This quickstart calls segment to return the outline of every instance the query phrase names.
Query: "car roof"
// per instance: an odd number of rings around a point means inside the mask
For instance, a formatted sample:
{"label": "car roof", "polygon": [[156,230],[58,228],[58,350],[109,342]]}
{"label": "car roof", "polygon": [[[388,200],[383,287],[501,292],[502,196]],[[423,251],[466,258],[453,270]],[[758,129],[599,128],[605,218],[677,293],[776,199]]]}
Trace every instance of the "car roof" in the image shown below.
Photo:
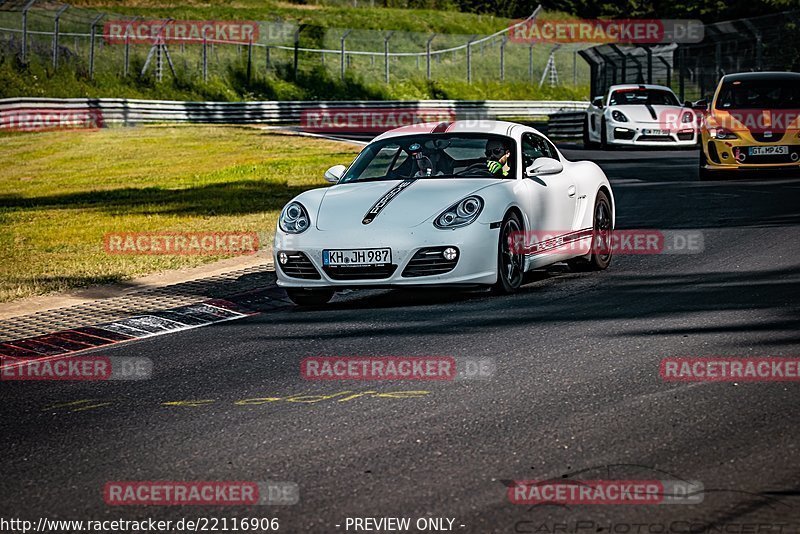
{"label": "car roof", "polygon": [[792,72],[782,72],[773,71],[769,72],[748,72],[729,74],[724,76],[721,81],[727,82],[749,80],[777,80],[786,79],[796,81],[800,84],[800,73]]}
{"label": "car roof", "polygon": [[515,127],[522,127],[522,125],[512,122],[497,120],[475,119],[477,120],[458,120],[450,122],[435,122],[419,123],[390,130],[376,137],[374,141],[395,137],[417,134],[428,134],[477,133],[510,136],[511,130]]}
{"label": "car roof", "polygon": [[621,84],[617,85],[613,85],[609,88],[609,92],[622,89],[641,89],[639,88],[648,89],[656,89],[663,90],[672,91],[669,87],[660,85],[650,84]]}

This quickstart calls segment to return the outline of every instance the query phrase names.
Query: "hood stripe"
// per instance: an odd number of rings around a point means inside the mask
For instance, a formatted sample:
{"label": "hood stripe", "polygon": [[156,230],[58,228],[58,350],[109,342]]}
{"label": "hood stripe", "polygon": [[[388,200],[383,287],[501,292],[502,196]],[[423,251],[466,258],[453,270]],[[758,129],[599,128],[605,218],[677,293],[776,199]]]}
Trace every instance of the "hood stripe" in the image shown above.
{"label": "hood stripe", "polygon": [[418,180],[415,178],[405,180],[391,189],[386,193],[377,201],[375,203],[365,215],[362,221],[362,224],[366,225],[371,223],[385,207],[390,202],[404,190]]}

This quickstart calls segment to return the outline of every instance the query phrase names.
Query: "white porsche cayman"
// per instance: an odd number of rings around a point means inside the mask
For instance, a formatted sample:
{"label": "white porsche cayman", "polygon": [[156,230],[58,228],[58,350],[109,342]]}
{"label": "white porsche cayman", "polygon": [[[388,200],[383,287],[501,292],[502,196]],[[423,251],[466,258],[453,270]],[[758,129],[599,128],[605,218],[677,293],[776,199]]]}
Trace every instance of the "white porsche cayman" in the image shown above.
{"label": "white porsche cayman", "polygon": [[302,305],[324,304],[337,289],[397,287],[437,285],[491,286],[501,293],[513,292],[522,284],[524,271],[563,261],[580,270],[604,270],[611,261],[610,233],[614,224],[614,201],[610,185],[602,170],[594,162],[569,162],[548,139],[530,127],[503,121],[458,121],[450,123],[429,123],[399,128],[380,135],[365,147],[348,168],[339,164],[326,171],[325,178],[336,185],[306,191],[287,203],[280,216],[273,246],[278,285],[285,288],[292,302]]}
{"label": "white porsche cayman", "polygon": [[672,90],[668,87],[656,85],[615,85],[610,87],[606,95],[593,99],[587,111],[587,118],[584,128],[584,146],[591,147],[599,145],[603,148],[611,146],[693,146],[697,144],[696,115],[688,102],[681,105]]}

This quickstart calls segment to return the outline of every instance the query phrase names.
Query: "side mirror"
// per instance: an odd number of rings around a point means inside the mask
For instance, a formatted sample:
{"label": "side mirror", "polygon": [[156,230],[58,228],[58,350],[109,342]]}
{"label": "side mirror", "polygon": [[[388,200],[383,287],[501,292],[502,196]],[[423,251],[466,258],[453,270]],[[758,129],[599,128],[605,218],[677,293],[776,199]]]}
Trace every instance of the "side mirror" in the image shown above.
{"label": "side mirror", "polygon": [[697,101],[692,104],[693,109],[703,110],[707,110],[709,106],[709,102],[706,99],[702,99]]}
{"label": "side mirror", "polygon": [[683,102],[683,107],[689,108],[693,108],[693,105],[691,101],[687,100]]}
{"label": "side mirror", "polygon": [[325,180],[331,183],[337,183],[341,179],[344,174],[346,170],[346,166],[340,164],[330,167],[324,174]]}
{"label": "side mirror", "polygon": [[533,161],[533,164],[526,168],[526,176],[531,177],[541,175],[545,175],[556,174],[562,172],[564,168],[561,162],[552,158],[546,157],[540,157]]}
{"label": "side mirror", "polygon": [[598,96],[591,100],[592,105],[599,108],[603,108],[604,107],[603,102],[604,98],[602,96]]}

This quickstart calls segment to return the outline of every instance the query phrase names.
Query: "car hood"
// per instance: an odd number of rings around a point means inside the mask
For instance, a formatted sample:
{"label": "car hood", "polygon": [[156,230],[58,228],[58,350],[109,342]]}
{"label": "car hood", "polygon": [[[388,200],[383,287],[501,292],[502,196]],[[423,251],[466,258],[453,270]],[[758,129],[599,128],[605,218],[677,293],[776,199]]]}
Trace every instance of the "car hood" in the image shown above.
{"label": "car hood", "polygon": [[[416,226],[441,212],[459,200],[484,188],[502,182],[502,179],[464,178],[423,178],[416,180],[393,180],[370,182],[338,184],[327,189],[320,203],[316,219],[316,225],[319,230],[340,230],[350,228],[407,228]],[[367,217],[369,211],[383,198],[383,206],[376,209],[377,213]],[[364,224],[365,218],[372,219],[368,224]]]}
{"label": "car hood", "polygon": [[781,132],[800,130],[800,114],[793,110],[765,109],[744,109],[726,110],[714,109],[708,119],[708,126],[713,127],[722,127],[729,130],[738,131],[747,131],[753,133],[762,133],[766,131]]}
{"label": "car hood", "polygon": [[659,124],[667,125],[676,123],[676,118],[679,122],[681,115],[688,109],[678,106],[654,105],[649,106],[638,104],[636,105],[624,105],[612,106],[611,110],[617,110],[623,113],[631,122]]}

